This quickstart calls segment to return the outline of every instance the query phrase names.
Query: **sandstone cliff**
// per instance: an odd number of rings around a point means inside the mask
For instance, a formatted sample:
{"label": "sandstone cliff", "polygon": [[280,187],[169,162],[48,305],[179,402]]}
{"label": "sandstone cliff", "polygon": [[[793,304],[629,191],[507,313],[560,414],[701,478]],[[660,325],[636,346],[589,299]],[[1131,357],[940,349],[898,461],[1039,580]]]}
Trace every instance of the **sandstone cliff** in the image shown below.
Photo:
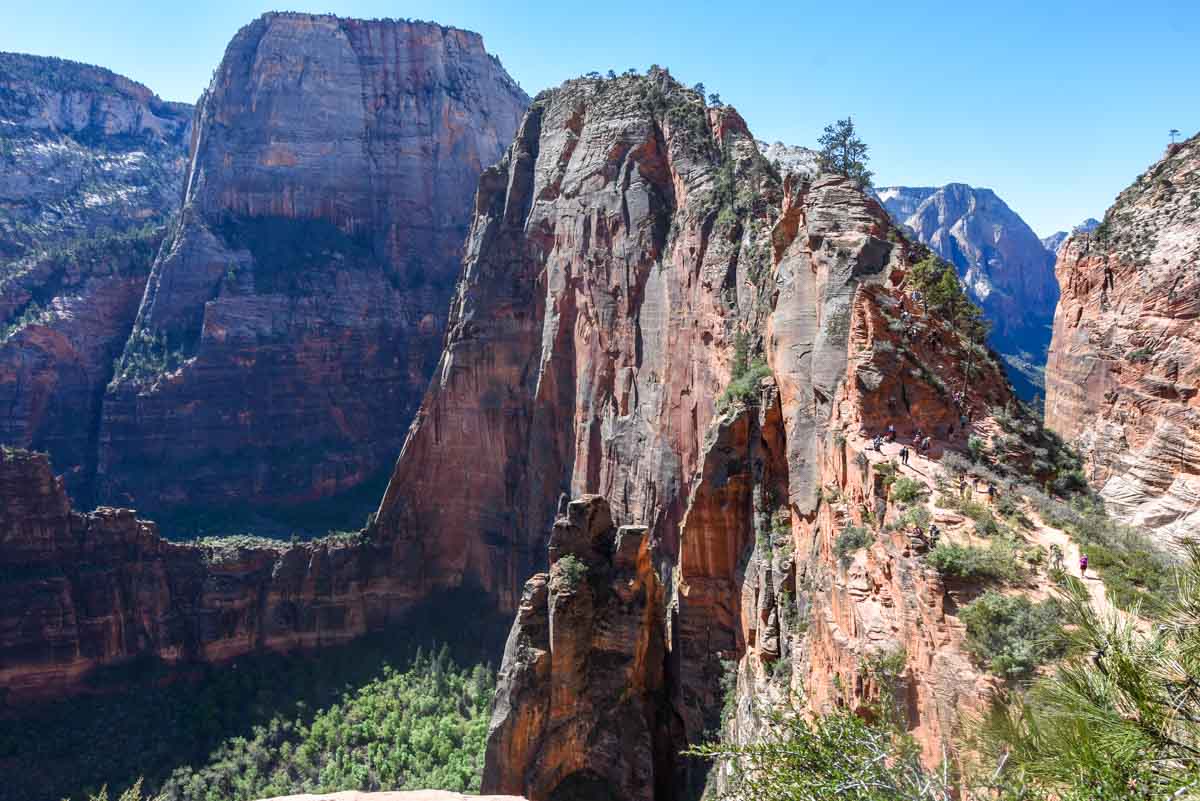
{"label": "sandstone cliff", "polygon": [[0,53],[0,221],[0,409],[0,443],[47,450],[78,498],[89,500],[101,396],[112,374],[112,363],[128,337],[165,221],[178,209],[192,108],[162,101],[143,86],[100,68],[55,59]]}
{"label": "sandstone cliff", "polygon": [[18,703],[80,691],[94,668],[150,657],[175,665],[195,660],[219,662],[260,649],[284,650],[340,643],[399,619],[415,600],[413,566],[390,558],[387,545],[352,535],[290,546],[265,540],[189,545],[171,543],[159,537],[155,524],[137,519],[133,511],[103,507],[86,514],[73,511],[62,483],[55,478],[44,455],[6,449],[0,452],[0,684],[5,702]]}
{"label": "sandstone cliff", "polygon": [[362,483],[393,460],[438,354],[478,173],[500,155],[528,101],[475,34],[430,23],[352,20],[302,14],[268,14],[240,30],[231,43],[198,107],[181,213],[153,267],[138,317],[104,404],[98,444],[97,497],[154,514],[212,504],[269,506],[332,496]]}
{"label": "sandstone cliff", "polygon": [[1054,254],[1046,248],[1029,226],[992,191],[956,183],[940,187],[878,187],[877,196],[895,220],[944,258],[954,264],[973,299],[979,304],[994,327],[989,342],[1005,358],[1011,379],[1019,393],[1027,399],[1043,392],[1043,373],[1058,290],[1053,274]]}
{"label": "sandstone cliff", "polygon": [[[948,324],[920,314],[910,327],[900,323],[907,270],[925,252],[896,233],[884,209],[840,176],[775,175],[733,108],[711,108],[661,70],[645,76],[576,80],[535,99],[508,154],[480,180],[462,280],[451,310],[446,349],[401,454],[372,531],[394,543],[396,557],[421,568],[426,587],[478,583],[516,617],[508,645],[489,744],[484,791],[525,794],[535,800],[573,797],[670,799],[700,790],[705,772],[677,758],[678,750],[730,724],[733,736],[750,736],[756,725],[749,699],[804,688],[815,705],[864,704],[879,694],[861,665],[872,656],[904,652],[913,701],[910,725],[933,762],[956,723],[957,699],[976,693],[979,675],[955,646],[962,631],[943,609],[946,590],[900,539],[888,540],[849,577],[832,556],[832,542],[845,521],[896,517],[863,438],[893,421],[907,437],[920,427],[945,447],[960,447],[989,409],[1013,400],[1000,368],[980,345],[963,341]],[[736,721],[721,720],[725,663],[737,665]],[[850,499],[833,510],[825,492],[832,483]],[[548,530],[550,571],[539,572]],[[805,633],[794,620],[814,620]]]}
{"label": "sandstone cliff", "polygon": [[1200,306],[1200,137],[1176,145],[1120,195],[1095,231],[1073,235],[1060,252],[1056,273],[1062,289],[1047,372],[1047,423],[1081,450],[1087,462],[1087,477],[1106,500],[1110,513],[1153,532],[1163,545],[1174,545],[1180,536],[1194,536],[1200,529],[1200,334],[1196,322]]}

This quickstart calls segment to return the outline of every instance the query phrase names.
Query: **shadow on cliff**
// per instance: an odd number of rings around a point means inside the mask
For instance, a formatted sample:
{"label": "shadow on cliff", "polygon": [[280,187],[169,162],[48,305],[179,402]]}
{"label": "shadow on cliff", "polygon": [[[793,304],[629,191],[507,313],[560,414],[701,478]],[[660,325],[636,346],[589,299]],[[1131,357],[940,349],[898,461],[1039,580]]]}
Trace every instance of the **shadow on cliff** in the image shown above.
{"label": "shadow on cliff", "polygon": [[107,783],[112,798],[139,777],[145,777],[147,789],[154,790],[179,766],[202,764],[226,738],[251,735],[253,727],[278,718],[311,720],[314,713],[381,675],[384,666],[405,667],[420,649],[438,649],[445,645],[454,661],[463,666],[485,663],[498,668],[511,621],[485,607],[485,595],[476,588],[457,588],[431,598],[413,610],[407,621],[344,646],[288,654],[266,653],[241,658],[223,665],[193,665],[172,669],[154,659],[93,673],[89,683],[92,694],[18,711],[0,706],[0,776],[0,799],[34,801],[84,797]]}

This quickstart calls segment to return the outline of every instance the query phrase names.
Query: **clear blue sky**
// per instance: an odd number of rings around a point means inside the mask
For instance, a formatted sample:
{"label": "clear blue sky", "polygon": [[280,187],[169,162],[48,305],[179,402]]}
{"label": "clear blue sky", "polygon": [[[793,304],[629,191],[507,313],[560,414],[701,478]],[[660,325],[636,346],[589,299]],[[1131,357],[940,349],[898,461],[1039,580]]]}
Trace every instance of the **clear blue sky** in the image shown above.
{"label": "clear blue sky", "polygon": [[[529,94],[588,71],[664,65],[686,83],[701,81],[741,111],[758,137],[811,146],[826,123],[851,113],[870,147],[877,184],[929,185],[957,181],[993,188],[1042,236],[1102,213],[1119,191],[1160,155],[1171,127],[1193,135],[1200,127],[1200,0],[1066,0],[845,3],[838,0],[716,3],[538,0],[518,3],[478,0],[317,0],[295,0],[282,8],[363,17],[411,17],[477,30]],[[135,2],[131,0],[5,0],[0,16],[0,49],[64,57],[107,67],[146,84],[167,99],[196,100],[235,30],[273,5],[229,0]]]}

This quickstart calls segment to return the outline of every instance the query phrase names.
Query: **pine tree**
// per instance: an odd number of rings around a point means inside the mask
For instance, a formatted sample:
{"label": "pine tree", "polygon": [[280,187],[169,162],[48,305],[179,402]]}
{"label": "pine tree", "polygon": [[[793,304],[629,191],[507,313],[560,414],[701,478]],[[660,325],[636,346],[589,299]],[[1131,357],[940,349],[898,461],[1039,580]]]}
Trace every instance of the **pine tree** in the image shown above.
{"label": "pine tree", "polygon": [[862,189],[870,186],[873,173],[866,168],[868,146],[858,137],[852,119],[848,117],[824,128],[824,134],[818,140],[820,146],[819,161],[822,171],[837,173],[855,180]]}
{"label": "pine tree", "polygon": [[1051,675],[1036,682],[1024,697],[1016,696],[993,709],[982,730],[984,750],[1002,769],[1000,783],[1012,798],[1056,798],[1065,801],[1151,801],[1200,798],[1200,549],[1193,546],[1179,572],[1176,597],[1150,631],[1138,623],[1137,610],[1099,610],[1092,605],[1087,591],[1076,578],[1069,581],[1066,600],[1072,625],[1068,629],[1073,654]]}

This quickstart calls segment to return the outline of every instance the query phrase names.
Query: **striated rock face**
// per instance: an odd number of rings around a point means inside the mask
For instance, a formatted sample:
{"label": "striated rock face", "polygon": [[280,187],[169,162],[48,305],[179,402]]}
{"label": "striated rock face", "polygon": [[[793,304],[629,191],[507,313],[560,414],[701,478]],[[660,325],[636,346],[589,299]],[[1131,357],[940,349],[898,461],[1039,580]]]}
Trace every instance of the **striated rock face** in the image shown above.
{"label": "striated rock face", "polygon": [[198,109],[182,210],[155,264],[121,367],[105,399],[99,442],[98,497],[153,513],[216,503],[270,505],[326,497],[354,487],[392,461],[438,354],[477,178],[509,142],[528,99],[473,33],[427,23],[353,20],[301,14],[268,14],[242,29],[230,44]]}
{"label": "striated rock face", "polygon": [[0,682],[6,702],[22,702],[79,690],[88,673],[98,667],[125,663],[136,657],[154,657],[173,665],[194,660],[223,661],[261,648],[283,650],[340,643],[399,619],[415,600],[413,567],[389,558],[388,546],[355,536],[289,546],[262,541],[244,545],[205,546],[173,544],[160,538],[155,524],[139,520],[131,510],[102,507],[87,515],[72,510],[62,483],[56,480],[44,455],[5,449],[0,452]]}
{"label": "striated rock face", "polygon": [[529,794],[531,798],[591,798],[650,799],[667,797],[671,750],[669,706],[665,702],[663,612],[666,592],[654,568],[649,531],[643,526],[614,526],[607,501],[595,495],[571,502],[554,525],[550,541],[550,570],[528,580],[507,645],[490,732],[483,785],[491,791]]}
{"label": "striated rock face", "polygon": [[[544,537],[561,494],[603,493],[619,521],[650,526],[672,547],[717,397],[728,378],[739,309],[753,308],[759,288],[746,274],[764,278],[768,258],[767,199],[779,190],[740,117],[730,109],[709,109],[661,71],[645,77],[574,81],[535,100],[506,158],[481,177],[461,284],[452,305],[447,345],[378,512],[378,527],[410,545],[410,560],[426,566],[430,583],[478,582],[508,610],[516,609],[524,581],[543,560]],[[733,209],[733,189],[756,186],[755,205]]]}
{"label": "striated rock face", "polygon": [[163,102],[142,85],[100,68],[57,59],[0,53],[0,285],[0,443],[48,451],[56,467],[66,474],[69,489],[82,501],[89,501],[101,395],[130,331],[165,221],[178,209],[192,112],[190,105]]}
{"label": "striated rock face", "polygon": [[980,305],[993,328],[989,343],[1005,358],[1014,387],[1027,399],[1043,392],[1043,372],[1058,292],[1053,269],[1054,257],[1028,225],[992,191],[956,183],[940,187],[886,187],[875,190],[880,201],[898,223],[913,232],[917,239],[954,264],[973,299]]}
{"label": "striated rock face", "polygon": [[178,207],[191,125],[192,106],[162,101],[144,86],[101,68],[58,59],[0,52],[0,174],[0,280],[15,267],[7,262],[48,249],[66,247],[84,238],[166,221]]}
{"label": "striated rock face", "polygon": [[1047,368],[1047,424],[1080,448],[1087,462],[1087,477],[1100,491],[1113,515],[1149,530],[1165,546],[1200,529],[1200,291],[1200,137],[1176,145],[1118,198],[1094,232],[1074,235],[1061,250],[1056,270],[1063,294],[1055,316],[1054,336]]}

